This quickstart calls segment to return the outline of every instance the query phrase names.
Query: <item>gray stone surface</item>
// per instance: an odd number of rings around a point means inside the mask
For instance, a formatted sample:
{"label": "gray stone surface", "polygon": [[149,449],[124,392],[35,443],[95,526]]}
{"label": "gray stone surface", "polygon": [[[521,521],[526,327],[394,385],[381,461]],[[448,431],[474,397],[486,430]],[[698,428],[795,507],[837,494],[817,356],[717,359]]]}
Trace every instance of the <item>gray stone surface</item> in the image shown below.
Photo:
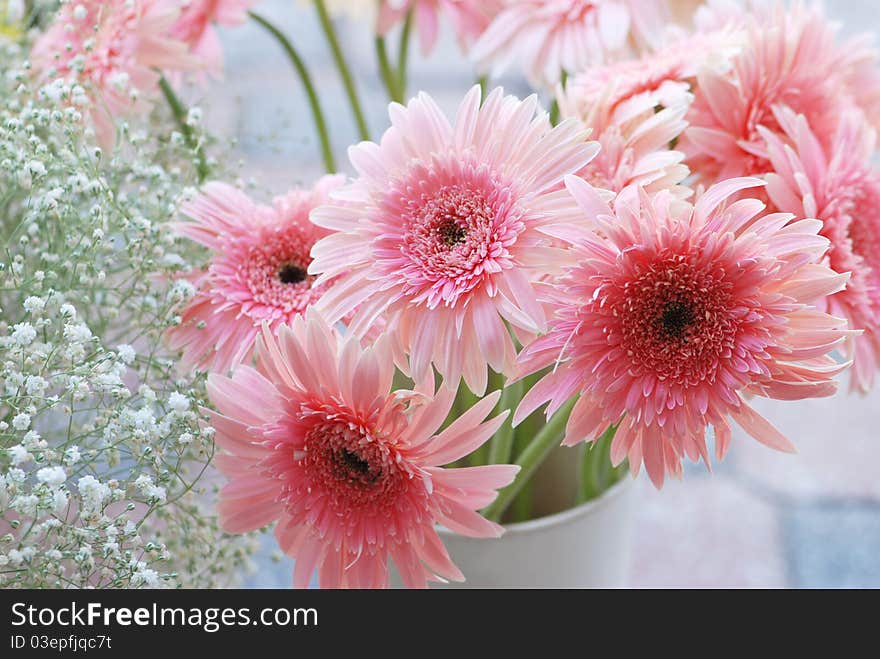
{"label": "gray stone surface", "polygon": [[880,588],[880,515],[876,501],[843,500],[821,500],[814,503],[793,504],[785,508],[783,517],[784,547],[790,585],[814,588]]}

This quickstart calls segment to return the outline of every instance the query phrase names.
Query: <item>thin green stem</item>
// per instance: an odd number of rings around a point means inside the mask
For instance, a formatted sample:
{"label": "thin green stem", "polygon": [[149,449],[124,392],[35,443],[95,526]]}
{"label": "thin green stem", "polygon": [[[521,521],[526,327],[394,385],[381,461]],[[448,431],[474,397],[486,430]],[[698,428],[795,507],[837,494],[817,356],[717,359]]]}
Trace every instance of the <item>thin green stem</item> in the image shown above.
{"label": "thin green stem", "polygon": [[481,96],[482,102],[486,102],[485,101],[487,95],[489,80],[488,75],[483,75],[478,78],[477,82],[481,89]]}
{"label": "thin green stem", "polygon": [[[489,441],[475,450],[470,456],[471,460],[470,464],[473,466],[482,466],[490,463],[490,450]],[[490,369],[488,375],[488,379],[486,395],[490,394],[496,391],[502,391],[504,388],[505,379],[503,375],[495,372]],[[502,408],[500,407],[501,399],[494,409],[494,414],[500,413]],[[509,423],[505,420],[505,424]]]}
{"label": "thin green stem", "polygon": [[502,413],[505,409],[510,411],[509,416],[490,441],[489,446],[488,464],[506,464],[511,460],[514,443],[514,430],[512,426],[512,418],[514,409],[521,399],[523,394],[523,384],[521,380],[507,386],[502,392],[497,411]]}
{"label": "thin green stem", "polygon": [[405,99],[407,86],[407,72],[409,48],[413,18],[413,10],[409,10],[405,19],[401,33],[398,52],[397,81],[396,89],[398,93],[397,101],[403,103]]}
{"label": "thin green stem", "polygon": [[510,522],[515,523],[529,520],[532,515],[532,509],[534,489],[534,482],[530,479],[524,486],[508,508],[507,517]]}
{"label": "thin green stem", "polygon": [[560,407],[522,452],[515,463],[522,467],[514,482],[499,492],[497,499],[482,512],[486,518],[498,522],[517,494],[532,477],[560,441],[571,411],[577,399],[573,398]]}
{"label": "thin green stem", "polygon": [[320,22],[347,94],[360,136],[361,140],[369,140],[369,132],[351,72],[345,58],[324,0],[315,0],[315,6],[317,10]]}
{"label": "thin green stem", "polygon": [[[550,111],[550,121],[553,126],[558,125],[560,118],[560,110],[557,98],[554,98]],[[560,88],[564,91],[567,81],[567,73],[562,70],[560,84]]]}
{"label": "thin green stem", "polygon": [[618,426],[612,425],[594,442],[586,446],[582,458],[580,473],[580,479],[576,503],[583,503],[600,495],[614,482],[610,454],[610,448]]}
{"label": "thin green stem", "polygon": [[170,108],[176,122],[188,146],[194,153],[196,157],[196,168],[198,176],[198,182],[202,183],[208,177],[209,169],[202,146],[199,142],[192,128],[188,123],[188,110],[179,99],[170,84],[164,76],[160,76],[159,83],[160,88]]}
{"label": "thin green stem", "polygon": [[399,102],[399,95],[397,85],[397,78],[391,66],[388,56],[385,37],[379,36],[375,37],[375,47],[380,70],[381,77],[388,94],[390,100]]}
{"label": "thin green stem", "polygon": [[314,84],[304,62],[288,38],[277,28],[263,17],[253,12],[249,12],[250,17],[269,32],[276,40],[285,52],[299,76],[306,92],[319,138],[322,155],[327,173],[332,173],[336,171],[336,167],[326,122]]}

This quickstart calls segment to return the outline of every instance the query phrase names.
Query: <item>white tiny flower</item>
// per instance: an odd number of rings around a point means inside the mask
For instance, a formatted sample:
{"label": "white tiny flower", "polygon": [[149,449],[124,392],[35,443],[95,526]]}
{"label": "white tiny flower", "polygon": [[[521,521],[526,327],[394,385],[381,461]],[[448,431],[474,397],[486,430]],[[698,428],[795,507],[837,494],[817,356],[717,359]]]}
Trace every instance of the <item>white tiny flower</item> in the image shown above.
{"label": "white tiny flower", "polygon": [[121,361],[127,365],[129,365],[133,363],[136,357],[136,352],[133,347],[127,344],[123,344],[118,346],[117,347],[117,353]]}
{"label": "white tiny flower", "polygon": [[11,337],[14,342],[23,347],[29,345],[33,342],[37,335],[36,331],[30,323],[26,322],[23,323],[19,323],[13,326],[13,331]]}
{"label": "white tiny flower", "polygon": [[111,492],[109,487],[96,479],[91,474],[78,479],[77,485],[82,501],[84,511],[89,512],[97,511],[106,500],[110,497]]}
{"label": "white tiny flower", "polygon": [[12,508],[23,515],[34,517],[37,513],[39,502],[39,498],[34,494],[16,496],[11,503]]}
{"label": "white tiny flower", "polygon": [[189,444],[193,441],[194,437],[191,433],[186,432],[182,434],[178,437],[178,442],[183,445]]}
{"label": "white tiny flower", "polygon": [[84,323],[66,323],[63,332],[65,339],[73,343],[84,343],[90,340],[93,336],[91,331]]}
{"label": "white tiny flower", "polygon": [[34,430],[29,430],[24,436],[22,443],[29,451],[34,451],[46,448],[47,444],[42,438],[40,434]]}
{"label": "white tiny flower", "polygon": [[45,301],[43,298],[36,296],[30,296],[25,299],[23,304],[25,311],[29,313],[34,314],[41,312],[45,306]]}
{"label": "white tiny flower", "polygon": [[54,487],[59,486],[65,482],[67,478],[67,475],[63,467],[57,466],[51,467],[43,467],[37,471],[36,476],[38,481]]}
{"label": "white tiny flower", "polygon": [[73,16],[76,20],[81,21],[87,17],[88,13],[86,7],[80,4],[74,8],[73,12]]}
{"label": "white tiny flower", "polygon": [[66,509],[68,505],[69,499],[67,494],[64,490],[59,488],[53,494],[53,503],[52,505],[53,509],[56,513],[60,513]]}
{"label": "white tiny flower", "polygon": [[30,425],[31,421],[31,417],[29,414],[22,412],[13,417],[12,424],[15,429],[23,431],[28,429]]}
{"label": "white tiny flower", "polygon": [[25,384],[25,388],[28,394],[32,396],[38,396],[43,394],[48,386],[48,382],[40,376],[32,375],[27,377]]}
{"label": "white tiny flower", "polygon": [[185,396],[178,392],[173,392],[169,397],[168,401],[169,405],[175,412],[184,413],[189,410],[190,404],[189,399]]}
{"label": "white tiny flower", "polygon": [[141,569],[133,575],[133,582],[137,585],[144,585],[150,588],[154,588],[159,585],[159,575],[154,569]]}
{"label": "white tiny flower", "polygon": [[73,465],[77,463],[81,458],[81,454],[80,450],[78,446],[71,446],[65,451],[64,456],[65,463],[69,465]]}
{"label": "white tiny flower", "polygon": [[66,303],[61,305],[59,312],[62,317],[74,319],[76,316],[76,309],[70,303]]}
{"label": "white tiny flower", "polygon": [[174,300],[186,301],[192,298],[195,294],[196,290],[192,283],[184,279],[178,279],[171,288],[171,295]]}
{"label": "white tiny flower", "polygon": [[9,447],[8,451],[13,465],[17,466],[25,463],[32,459],[32,456],[23,445],[19,444]]}
{"label": "white tiny flower", "polygon": [[45,176],[47,172],[45,166],[42,162],[35,160],[31,160],[27,165],[27,171],[33,176],[39,176],[37,177]]}

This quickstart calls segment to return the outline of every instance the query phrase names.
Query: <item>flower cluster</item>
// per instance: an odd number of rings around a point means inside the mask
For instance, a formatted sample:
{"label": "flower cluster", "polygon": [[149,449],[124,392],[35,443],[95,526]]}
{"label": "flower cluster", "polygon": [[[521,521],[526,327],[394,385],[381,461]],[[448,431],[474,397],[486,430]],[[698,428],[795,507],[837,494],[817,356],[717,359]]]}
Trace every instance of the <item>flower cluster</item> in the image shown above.
{"label": "flower cluster", "polygon": [[172,282],[167,275],[189,261],[165,226],[177,198],[196,181],[194,169],[183,164],[192,157],[179,135],[168,140],[167,117],[139,128],[121,127],[120,147],[139,153],[137,158],[108,153],[82,140],[82,110],[68,100],[76,97],[78,83],[65,79],[33,80],[24,64],[25,52],[15,43],[4,45],[0,65],[0,178],[4,192],[0,223],[4,251],[0,261],[0,577],[1,587],[154,587],[207,586],[232,584],[248,563],[249,542],[224,542],[210,507],[210,460],[215,451],[211,429],[201,427],[198,407],[206,401],[204,380],[180,375],[162,340],[163,331],[181,321],[174,310],[192,296],[192,290]]}

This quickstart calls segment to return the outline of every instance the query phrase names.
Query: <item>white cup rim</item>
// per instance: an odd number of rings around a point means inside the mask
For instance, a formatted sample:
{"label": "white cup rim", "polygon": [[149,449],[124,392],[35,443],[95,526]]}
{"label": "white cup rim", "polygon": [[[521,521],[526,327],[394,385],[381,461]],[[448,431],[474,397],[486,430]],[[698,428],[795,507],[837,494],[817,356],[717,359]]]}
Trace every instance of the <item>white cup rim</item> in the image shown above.
{"label": "white cup rim", "polygon": [[[504,525],[505,531],[504,536],[515,535],[524,535],[539,532],[549,527],[560,525],[576,519],[594,514],[596,510],[632,487],[636,480],[627,473],[622,479],[613,485],[599,496],[584,503],[560,512],[530,520]],[[455,536],[461,535],[452,532],[442,527],[438,529],[442,535]]]}

